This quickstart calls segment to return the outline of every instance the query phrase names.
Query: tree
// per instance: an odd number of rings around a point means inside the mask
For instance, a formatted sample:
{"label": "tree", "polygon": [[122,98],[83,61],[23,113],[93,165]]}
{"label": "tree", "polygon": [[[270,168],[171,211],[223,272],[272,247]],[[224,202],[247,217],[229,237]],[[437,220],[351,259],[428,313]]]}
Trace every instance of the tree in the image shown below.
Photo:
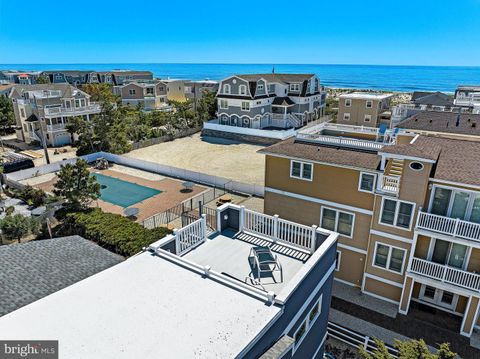
{"label": "tree", "polygon": [[[431,353],[423,338],[419,340],[414,340],[402,341],[396,340],[394,345],[398,352],[398,359],[452,359],[458,355],[451,351],[448,343],[444,343],[439,346],[436,353]],[[367,359],[393,359],[393,356],[389,354],[384,342],[378,339],[373,339],[377,345],[378,349],[375,350],[373,354],[367,353],[363,347],[360,347],[360,353],[362,358]]]}
{"label": "tree", "polygon": [[38,84],[48,84],[50,83],[50,79],[46,75],[42,74],[43,75],[38,76],[35,81],[37,85]]}
{"label": "tree", "polygon": [[119,102],[119,97],[113,94],[112,90],[112,86],[106,83],[102,83],[100,84],[85,84],[81,86],[82,91],[86,92],[91,96],[90,100],[96,102],[114,104]]}
{"label": "tree", "polygon": [[53,194],[61,197],[66,200],[66,206],[73,210],[86,209],[92,201],[98,199],[100,195],[100,184],[97,182],[95,177],[91,175],[88,169],[87,162],[83,160],[77,160],[76,164],[67,164],[63,166],[58,174],[58,180],[54,186]]}
{"label": "tree", "polygon": [[204,90],[201,98],[198,102],[197,109],[197,115],[200,121],[204,122],[209,120],[215,118],[217,107],[216,93],[212,91]]}
{"label": "tree", "polygon": [[19,242],[24,237],[30,233],[37,234],[39,230],[39,222],[32,217],[27,217],[20,214],[15,214],[13,215],[7,215],[4,219],[0,220],[0,228],[4,237],[9,240],[16,240]]}
{"label": "tree", "polygon": [[16,124],[12,101],[6,97],[0,95],[0,125],[2,128],[4,134],[6,128]]}

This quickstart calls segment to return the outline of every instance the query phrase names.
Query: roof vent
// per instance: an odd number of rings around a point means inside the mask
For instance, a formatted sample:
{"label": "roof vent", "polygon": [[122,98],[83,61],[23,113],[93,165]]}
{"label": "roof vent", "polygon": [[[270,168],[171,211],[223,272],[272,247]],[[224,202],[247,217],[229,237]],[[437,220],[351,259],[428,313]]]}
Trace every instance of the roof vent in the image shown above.
{"label": "roof vent", "polygon": [[414,121],[417,122],[418,122],[418,118],[415,118]]}
{"label": "roof vent", "polygon": [[456,124],[456,127],[458,127],[460,122],[460,116],[458,113],[457,117],[456,122],[455,126]]}
{"label": "roof vent", "polygon": [[449,126],[449,122],[447,122],[446,125],[447,129]]}
{"label": "roof vent", "polygon": [[471,126],[472,128],[476,128],[476,124],[474,121]]}
{"label": "roof vent", "polygon": [[469,119],[468,117],[467,122],[469,122],[470,124],[471,120],[470,117]]}
{"label": "roof vent", "polygon": [[431,119],[430,118],[429,123],[432,123],[434,121]]}

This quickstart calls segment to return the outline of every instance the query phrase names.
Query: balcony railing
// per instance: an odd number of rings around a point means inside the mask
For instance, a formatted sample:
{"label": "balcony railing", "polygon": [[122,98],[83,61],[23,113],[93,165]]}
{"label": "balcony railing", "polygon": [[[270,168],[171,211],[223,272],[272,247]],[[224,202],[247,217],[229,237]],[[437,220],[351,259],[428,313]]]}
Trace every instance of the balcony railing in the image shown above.
{"label": "balcony railing", "polygon": [[343,137],[331,136],[327,135],[317,134],[297,133],[297,139],[309,142],[315,142],[330,145],[343,147],[364,149],[377,151],[382,149],[387,144],[383,143],[365,140]]}
{"label": "balcony railing", "polygon": [[60,123],[59,124],[47,125],[47,131],[51,131],[50,132],[54,131],[65,130],[66,126],[66,124]]}
{"label": "balcony railing", "polygon": [[401,177],[399,176],[385,175],[380,175],[379,178],[378,182],[377,187],[378,190],[389,194],[393,194],[397,195],[399,193],[400,185],[400,181]]}
{"label": "balcony railing", "polygon": [[420,212],[417,219],[417,228],[436,232],[457,237],[478,241],[480,240],[480,224],[463,220],[451,218],[430,213]]}
{"label": "balcony railing", "polygon": [[87,106],[77,107],[72,107],[68,108],[64,107],[46,108],[44,110],[46,116],[57,115],[78,115],[90,113],[96,113],[100,112],[101,108],[100,104],[91,104]]}
{"label": "balcony railing", "polygon": [[448,266],[436,263],[426,260],[413,257],[409,272],[431,278],[446,283],[472,290],[476,291],[480,291],[480,275],[475,273],[469,272]]}

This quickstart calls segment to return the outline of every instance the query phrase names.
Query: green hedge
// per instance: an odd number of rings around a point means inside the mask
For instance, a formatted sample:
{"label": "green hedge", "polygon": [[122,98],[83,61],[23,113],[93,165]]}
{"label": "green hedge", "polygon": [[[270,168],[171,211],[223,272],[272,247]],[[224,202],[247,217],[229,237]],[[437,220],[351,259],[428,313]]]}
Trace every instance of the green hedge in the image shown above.
{"label": "green hedge", "polygon": [[62,235],[67,235],[77,234],[91,240],[108,249],[123,256],[130,256],[140,252],[143,247],[145,247],[171,233],[171,231],[165,228],[146,229],[141,225],[127,218],[117,214],[106,213],[97,208],[82,212],[69,213],[65,216],[62,227],[63,231]]}

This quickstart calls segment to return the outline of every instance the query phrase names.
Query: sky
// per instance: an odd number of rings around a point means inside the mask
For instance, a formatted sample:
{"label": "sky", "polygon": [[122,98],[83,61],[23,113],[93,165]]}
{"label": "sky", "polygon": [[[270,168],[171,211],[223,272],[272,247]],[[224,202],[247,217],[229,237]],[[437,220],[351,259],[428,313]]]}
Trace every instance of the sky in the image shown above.
{"label": "sky", "polygon": [[314,0],[277,1],[263,0],[231,0],[175,1],[155,0],[134,2],[103,0],[62,1],[0,0],[0,64],[122,63],[256,63],[425,65],[480,66],[480,0],[350,0],[336,1]]}

